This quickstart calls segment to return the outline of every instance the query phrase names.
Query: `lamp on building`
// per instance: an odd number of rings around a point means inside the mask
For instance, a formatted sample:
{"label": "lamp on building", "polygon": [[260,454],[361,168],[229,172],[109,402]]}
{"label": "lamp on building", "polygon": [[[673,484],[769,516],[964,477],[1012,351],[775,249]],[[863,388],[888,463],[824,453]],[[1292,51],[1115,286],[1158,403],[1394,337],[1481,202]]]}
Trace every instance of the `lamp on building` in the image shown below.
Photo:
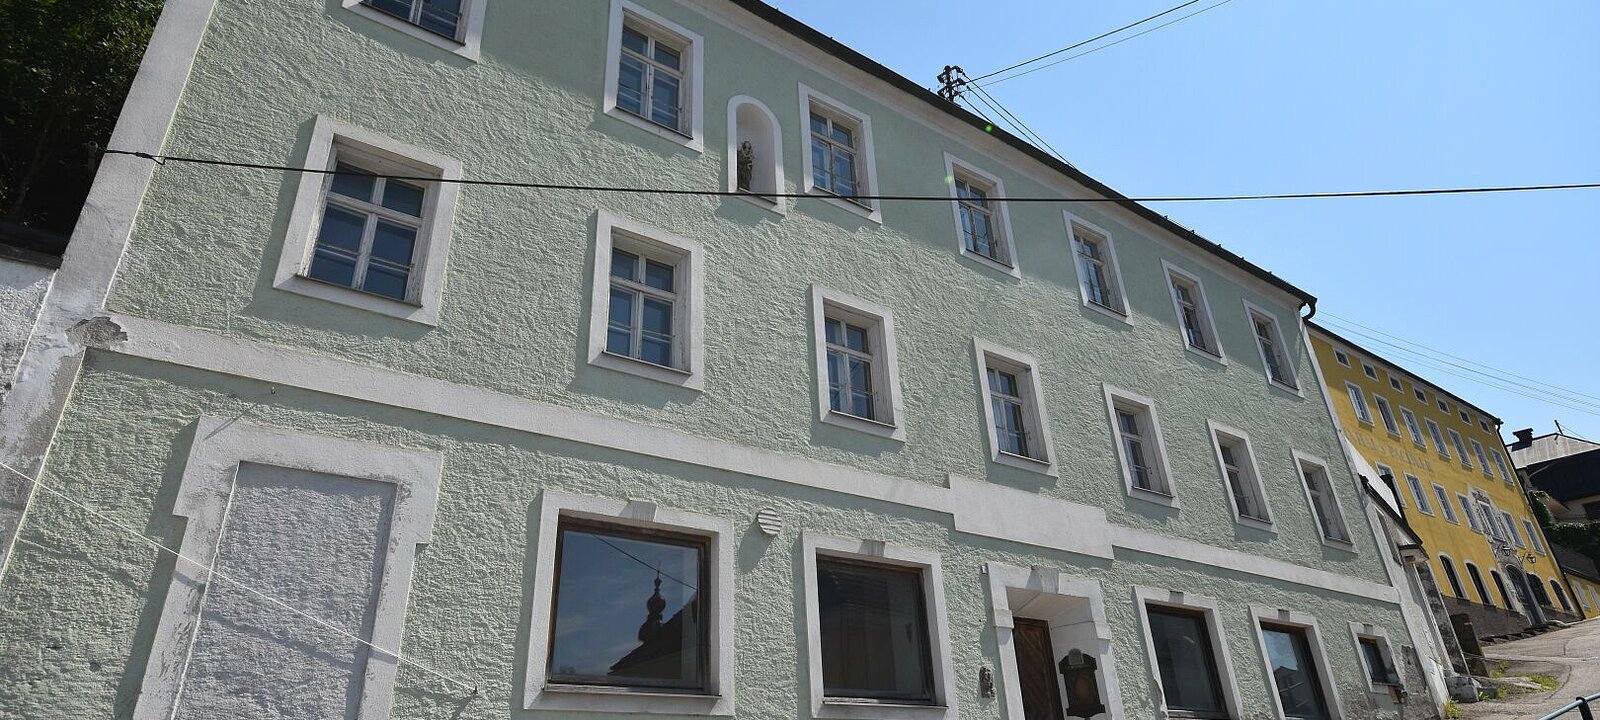
{"label": "lamp on building", "polygon": [[1097,660],[1073,648],[1058,664],[1058,668],[1063,677],[1067,696],[1066,715],[1072,717],[1089,718],[1107,711],[1101,700],[1096,676]]}

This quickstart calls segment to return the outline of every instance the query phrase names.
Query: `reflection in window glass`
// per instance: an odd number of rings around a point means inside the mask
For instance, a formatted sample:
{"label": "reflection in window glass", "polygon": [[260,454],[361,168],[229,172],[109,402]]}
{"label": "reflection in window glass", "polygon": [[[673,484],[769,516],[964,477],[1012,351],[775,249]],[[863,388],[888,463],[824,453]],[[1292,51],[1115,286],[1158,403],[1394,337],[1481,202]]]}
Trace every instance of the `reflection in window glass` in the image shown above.
{"label": "reflection in window glass", "polygon": [[818,615],[825,696],[931,703],[934,699],[930,645],[921,574],[918,570],[857,562],[836,558],[820,557],[816,558]]}
{"label": "reflection in window glass", "polygon": [[1321,720],[1329,717],[1326,701],[1311,652],[1305,629],[1262,625],[1262,632],[1272,676],[1285,717],[1309,720]]}
{"label": "reflection in window glass", "polygon": [[1193,717],[1226,718],[1227,714],[1208,628],[1202,613],[1171,608],[1149,607],[1147,611],[1151,637],[1154,647],[1165,700],[1168,711],[1181,711]]}
{"label": "reflection in window glass", "polygon": [[556,580],[549,671],[551,681],[581,684],[690,689],[703,689],[706,685],[707,613],[697,590],[705,585],[705,541],[667,534],[563,520],[558,538]]}
{"label": "reflection in window glass", "polygon": [[1377,640],[1369,637],[1360,637],[1359,641],[1366,664],[1370,680],[1375,684],[1399,684],[1398,675],[1390,664],[1388,658],[1382,650]]}

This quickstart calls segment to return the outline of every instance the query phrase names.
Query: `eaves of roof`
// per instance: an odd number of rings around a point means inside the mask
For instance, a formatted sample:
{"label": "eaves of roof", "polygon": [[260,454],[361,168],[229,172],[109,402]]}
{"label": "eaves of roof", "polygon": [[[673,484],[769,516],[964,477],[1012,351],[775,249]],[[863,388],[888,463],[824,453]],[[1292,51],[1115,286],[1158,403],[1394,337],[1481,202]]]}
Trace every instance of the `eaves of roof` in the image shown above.
{"label": "eaves of roof", "polygon": [[1418,374],[1391,360],[1360,345],[1314,321],[1307,320],[1307,325],[1314,331],[1322,334],[1341,344],[1346,345],[1358,352],[1377,359],[1386,364],[1404,371],[1416,381],[1426,385],[1437,393],[1442,394],[1454,400],[1456,404],[1463,405],[1473,410],[1478,414],[1488,417],[1497,426],[1504,424],[1501,419],[1451,392],[1423,378]]}

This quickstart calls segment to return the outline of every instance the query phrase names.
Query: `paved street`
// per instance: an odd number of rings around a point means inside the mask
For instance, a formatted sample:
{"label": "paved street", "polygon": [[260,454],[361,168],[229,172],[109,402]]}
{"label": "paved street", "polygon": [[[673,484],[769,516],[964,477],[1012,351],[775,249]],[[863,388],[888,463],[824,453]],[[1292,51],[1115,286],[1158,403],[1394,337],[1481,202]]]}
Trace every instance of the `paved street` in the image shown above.
{"label": "paved street", "polygon": [[[1461,706],[1463,718],[1473,720],[1528,720],[1540,718],[1566,704],[1577,696],[1600,692],[1600,620],[1593,620],[1533,638],[1498,644],[1485,649],[1485,654],[1492,660],[1509,660],[1513,662],[1506,672],[1507,676],[1541,674],[1555,676],[1561,683],[1553,692],[1536,692],[1500,700],[1487,701]],[[1563,718],[1577,719],[1578,715],[1574,712]]]}

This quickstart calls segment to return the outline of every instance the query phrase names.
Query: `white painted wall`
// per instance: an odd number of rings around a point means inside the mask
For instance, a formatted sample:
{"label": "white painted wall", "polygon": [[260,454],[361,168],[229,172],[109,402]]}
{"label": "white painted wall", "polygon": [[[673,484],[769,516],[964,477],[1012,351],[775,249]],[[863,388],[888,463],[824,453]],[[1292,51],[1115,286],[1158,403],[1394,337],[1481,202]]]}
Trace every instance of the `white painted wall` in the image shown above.
{"label": "white painted wall", "polygon": [[8,389],[54,272],[51,268],[0,257],[0,396]]}

